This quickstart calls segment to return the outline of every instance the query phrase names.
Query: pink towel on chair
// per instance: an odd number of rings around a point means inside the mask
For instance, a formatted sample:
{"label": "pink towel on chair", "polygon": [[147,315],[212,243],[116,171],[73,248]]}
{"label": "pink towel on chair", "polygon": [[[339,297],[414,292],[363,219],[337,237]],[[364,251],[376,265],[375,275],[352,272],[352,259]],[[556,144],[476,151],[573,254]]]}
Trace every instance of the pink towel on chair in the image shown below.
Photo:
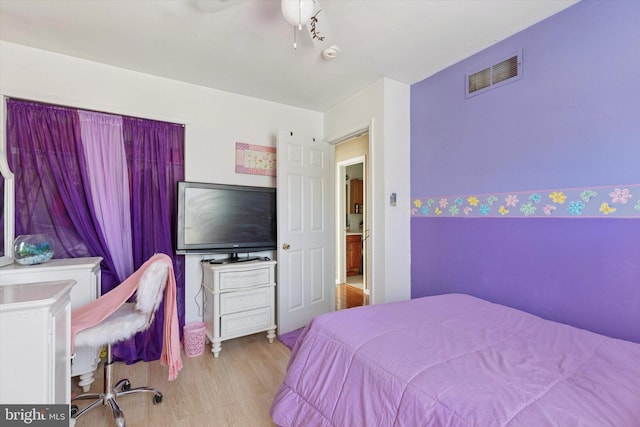
{"label": "pink towel on chair", "polygon": [[119,285],[99,298],[87,304],[72,311],[71,334],[71,350],[73,354],[75,337],[78,332],[98,324],[114,312],[133,295],[137,288],[140,279],[145,270],[154,262],[161,261],[169,265],[169,272],[165,289],[164,300],[164,322],[163,331],[164,337],[161,358],[161,363],[168,368],[168,380],[174,380],[182,366],[180,350],[179,329],[176,302],[176,282],[171,258],[165,254],[155,254],[136,271]]}

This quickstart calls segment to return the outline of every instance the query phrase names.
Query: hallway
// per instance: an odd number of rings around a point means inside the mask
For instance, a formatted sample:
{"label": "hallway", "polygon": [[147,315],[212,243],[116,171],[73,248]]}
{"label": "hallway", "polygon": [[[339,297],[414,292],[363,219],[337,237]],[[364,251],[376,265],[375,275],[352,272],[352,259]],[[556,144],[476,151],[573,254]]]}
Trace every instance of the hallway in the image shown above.
{"label": "hallway", "polygon": [[355,276],[347,276],[346,280],[346,284],[347,284],[358,289],[363,290],[363,276],[361,275],[357,275]]}
{"label": "hallway", "polygon": [[[362,290],[357,287],[345,283],[345,284],[336,285],[336,310],[340,310],[350,308],[357,307],[369,304],[369,296],[365,294]],[[356,277],[363,277],[361,276],[353,276]]]}

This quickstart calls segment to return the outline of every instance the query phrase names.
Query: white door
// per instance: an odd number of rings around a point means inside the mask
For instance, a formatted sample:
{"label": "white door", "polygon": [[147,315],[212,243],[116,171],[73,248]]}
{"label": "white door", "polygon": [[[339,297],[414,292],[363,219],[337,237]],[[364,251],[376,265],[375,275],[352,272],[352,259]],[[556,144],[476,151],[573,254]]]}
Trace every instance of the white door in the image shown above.
{"label": "white door", "polygon": [[279,130],[277,145],[278,164],[277,169],[278,248],[277,315],[278,333],[282,334],[307,325],[314,316],[333,310],[335,297],[334,220],[334,186],[333,182],[334,146],[312,137]]}

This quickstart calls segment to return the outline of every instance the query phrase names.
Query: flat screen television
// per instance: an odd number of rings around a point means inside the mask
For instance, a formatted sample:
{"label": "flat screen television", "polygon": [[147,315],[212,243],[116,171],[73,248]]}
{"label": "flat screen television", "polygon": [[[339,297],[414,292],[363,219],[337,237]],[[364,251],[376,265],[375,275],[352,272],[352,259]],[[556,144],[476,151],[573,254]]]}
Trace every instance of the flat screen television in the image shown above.
{"label": "flat screen television", "polygon": [[[178,182],[178,222],[176,250],[179,253],[226,253],[230,256],[225,262],[244,261],[250,259],[248,253],[276,249],[277,235],[276,188],[192,182]],[[245,253],[248,257],[239,257],[238,253]]]}

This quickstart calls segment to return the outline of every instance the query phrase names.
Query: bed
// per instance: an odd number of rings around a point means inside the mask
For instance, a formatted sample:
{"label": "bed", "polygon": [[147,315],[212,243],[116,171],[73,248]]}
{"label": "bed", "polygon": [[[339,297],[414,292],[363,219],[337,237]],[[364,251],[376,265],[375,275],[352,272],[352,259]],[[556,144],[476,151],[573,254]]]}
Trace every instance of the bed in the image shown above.
{"label": "bed", "polygon": [[404,426],[408,427],[429,426],[595,426],[640,427],[640,344],[608,337],[566,325],[546,320],[518,310],[461,294],[448,294],[339,311],[316,317],[304,330],[294,347],[284,380],[276,395],[271,408],[272,419],[277,425],[287,427],[328,426]]}

